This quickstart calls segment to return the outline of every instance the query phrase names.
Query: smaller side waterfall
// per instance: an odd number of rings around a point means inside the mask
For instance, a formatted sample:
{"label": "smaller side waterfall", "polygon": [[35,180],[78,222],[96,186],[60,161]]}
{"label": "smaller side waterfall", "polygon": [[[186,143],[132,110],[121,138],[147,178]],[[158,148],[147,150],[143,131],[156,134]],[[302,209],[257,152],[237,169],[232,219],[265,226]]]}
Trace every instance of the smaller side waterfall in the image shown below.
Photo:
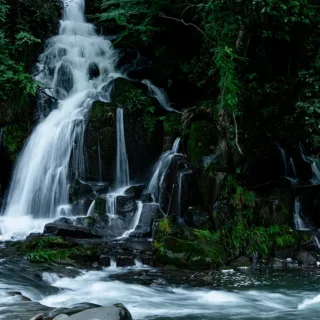
{"label": "smaller side waterfall", "polygon": [[303,160],[311,165],[311,167],[313,175],[312,179],[309,181],[313,184],[320,184],[320,165],[319,161],[315,161],[312,157],[306,156],[303,148],[301,144],[300,146],[300,150],[301,156]]}
{"label": "smaller side waterfall", "polygon": [[277,147],[280,152],[284,166],[284,176],[287,177],[288,173],[287,158],[285,150],[282,148],[280,146],[277,142],[276,145]]}
{"label": "smaller side waterfall", "polygon": [[124,238],[125,238],[129,237],[132,232],[134,232],[139,223],[143,207],[143,205],[142,201],[136,201],[137,205],[137,209],[134,216],[130,226],[130,229],[125,232],[124,233],[119,239]]}
{"label": "smaller side waterfall", "polygon": [[102,182],[102,172],[101,157],[100,141],[100,138],[98,134],[98,162],[99,178],[99,182]]}
{"label": "smaller side waterfall", "polygon": [[181,138],[177,138],[174,143],[171,151],[168,151],[162,154],[157,162],[154,167],[152,177],[150,181],[149,185],[147,189],[147,193],[150,193],[153,197],[154,201],[158,202],[159,201],[160,189],[165,175],[168,169],[172,159],[174,155],[178,154],[179,147]]}
{"label": "smaller side waterfall", "polygon": [[294,209],[294,225],[296,230],[301,230],[299,231],[306,230],[310,230],[310,228],[306,225],[305,218],[302,213],[302,208],[299,197],[297,197],[295,198]]}
{"label": "smaller side waterfall", "polygon": [[95,203],[95,199],[91,204],[88,210],[87,215],[88,216],[93,216]]}
{"label": "smaller side waterfall", "polygon": [[116,188],[118,189],[129,185],[130,183],[129,172],[128,160],[127,156],[125,138],[124,130],[123,109],[118,107],[117,112],[117,148],[116,171]]}
{"label": "smaller side waterfall", "polygon": [[298,179],[296,170],[294,162],[292,157],[291,156],[288,162],[286,151],[282,148],[280,146],[277,142],[276,145],[278,149],[280,152],[282,160],[284,167],[284,177],[289,180],[292,185],[296,185],[298,183],[299,179]]}
{"label": "smaller side waterfall", "polygon": [[142,83],[146,85],[148,88],[148,92],[150,96],[154,98],[159,102],[160,106],[164,108],[165,110],[170,111],[179,112],[171,107],[172,104],[169,99],[166,93],[163,89],[156,87],[150,80],[144,79],[146,80],[142,80]]}

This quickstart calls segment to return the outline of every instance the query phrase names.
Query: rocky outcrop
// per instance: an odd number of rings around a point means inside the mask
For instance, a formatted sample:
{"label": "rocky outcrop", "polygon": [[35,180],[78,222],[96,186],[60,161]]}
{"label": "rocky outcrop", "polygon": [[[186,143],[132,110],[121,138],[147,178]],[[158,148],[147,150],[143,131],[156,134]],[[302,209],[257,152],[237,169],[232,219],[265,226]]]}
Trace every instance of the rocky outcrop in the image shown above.
{"label": "rocky outcrop", "polygon": [[87,159],[87,163],[86,180],[93,181],[99,181],[101,178],[103,181],[114,182],[114,175],[116,156],[116,125],[115,112],[117,107],[121,106],[124,110],[124,125],[128,157],[130,165],[130,177],[132,181],[144,176],[146,168],[150,167],[157,157],[162,147],[163,133],[163,128],[161,122],[157,120],[159,115],[163,112],[160,108],[156,108],[156,103],[135,83],[123,78],[118,78],[114,80],[114,85],[112,93],[112,103],[94,102],[92,108],[85,134],[85,144]]}
{"label": "rocky outcrop", "polygon": [[121,304],[116,304],[116,305],[108,307],[102,307],[90,309],[74,314],[70,316],[63,314],[59,315],[52,320],[89,320],[87,319],[104,320],[106,319],[111,320],[132,320],[132,317],[129,311]]}
{"label": "rocky outcrop", "polygon": [[164,217],[164,214],[160,211],[159,206],[158,204],[152,203],[144,203],[143,206],[140,218],[139,223],[136,228],[135,231],[130,234],[130,237],[137,238],[147,238],[152,236],[152,230],[153,224],[155,221],[160,219]]}
{"label": "rocky outcrop", "polygon": [[[84,303],[75,307],[67,309],[68,308],[60,309],[55,309],[47,315],[43,314],[40,314],[30,319],[31,320],[94,320],[128,320],[132,320],[132,316],[128,310],[123,304],[119,303],[112,306],[108,306],[104,307],[92,304]],[[61,312],[58,315],[57,312]]]}
{"label": "rocky outcrop", "polygon": [[210,227],[210,226],[212,222],[212,216],[208,211],[203,209],[200,207],[189,207],[185,212],[185,220],[188,226],[191,227],[201,229]]}
{"label": "rocky outcrop", "polygon": [[82,238],[86,239],[93,238],[102,238],[103,234],[96,230],[80,226],[73,225],[57,222],[59,223],[49,223],[45,225],[44,230],[44,235],[46,236],[50,235],[51,236],[57,236],[75,238]]}

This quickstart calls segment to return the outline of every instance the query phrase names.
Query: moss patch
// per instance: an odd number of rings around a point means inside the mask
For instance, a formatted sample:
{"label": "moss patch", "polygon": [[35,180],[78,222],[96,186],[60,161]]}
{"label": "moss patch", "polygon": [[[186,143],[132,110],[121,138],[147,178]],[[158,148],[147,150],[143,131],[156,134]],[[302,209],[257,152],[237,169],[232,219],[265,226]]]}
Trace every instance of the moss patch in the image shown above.
{"label": "moss patch", "polygon": [[153,247],[156,253],[156,260],[158,264],[166,266],[169,265],[182,268],[207,268],[216,267],[223,264],[226,257],[222,247],[213,241],[212,238],[206,236],[207,234],[191,228],[182,227],[178,225],[170,218],[166,218],[160,221],[156,229],[153,243]]}
{"label": "moss patch", "polygon": [[201,157],[211,155],[214,151],[215,147],[219,141],[219,132],[217,128],[213,122],[201,121],[196,121],[191,124],[189,140],[188,141],[188,153],[191,159],[194,164],[198,164]]}

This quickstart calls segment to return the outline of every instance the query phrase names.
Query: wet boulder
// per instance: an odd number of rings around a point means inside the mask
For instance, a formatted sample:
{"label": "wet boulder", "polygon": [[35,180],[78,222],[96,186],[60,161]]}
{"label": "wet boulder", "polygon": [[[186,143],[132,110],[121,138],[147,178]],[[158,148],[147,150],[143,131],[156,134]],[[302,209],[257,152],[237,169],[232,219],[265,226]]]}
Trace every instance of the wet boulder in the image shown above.
{"label": "wet boulder", "polygon": [[313,266],[313,267],[317,266],[317,259],[310,253],[304,250],[299,250],[296,254],[295,256],[296,260],[304,266],[308,266],[309,267]]}
{"label": "wet boulder", "polygon": [[99,67],[95,62],[91,62],[88,67],[88,72],[89,80],[91,80],[100,76],[100,71]]}
{"label": "wet boulder", "polygon": [[[180,216],[181,210],[180,204],[183,202],[183,207],[187,206],[189,201],[188,194],[188,187],[190,179],[183,176],[185,172],[192,174],[191,170],[187,170],[189,166],[188,159],[184,156],[177,154],[172,157],[170,164],[162,180],[159,197],[159,201],[161,209],[166,213],[172,215],[176,216]],[[184,196],[184,199],[181,197]],[[183,193],[181,192],[183,189]]]}
{"label": "wet boulder", "polygon": [[69,317],[70,320],[89,320],[87,319],[104,320],[106,319],[111,320],[132,320],[132,317],[129,311],[121,304],[116,304],[116,305],[109,307],[102,307],[91,309],[86,310],[79,313],[74,314]]}
{"label": "wet boulder", "polygon": [[143,185],[133,185],[126,189],[124,193],[126,196],[130,196],[134,198],[136,200],[140,199],[145,188],[145,186]]}
{"label": "wet boulder", "polygon": [[140,198],[140,202],[141,201],[144,203],[149,203],[153,202],[153,199],[151,194],[149,193],[143,193]]}
{"label": "wet boulder", "polygon": [[209,226],[210,225],[212,221],[212,217],[210,213],[206,210],[205,210],[200,207],[189,207],[186,212],[185,216],[185,220],[188,226],[193,228],[202,229]]}
{"label": "wet boulder", "polygon": [[61,223],[49,223],[45,225],[44,230],[44,235],[47,236],[57,236],[75,238],[81,238],[85,239],[94,238],[103,238],[103,234],[96,230],[80,226],[73,225]]}
{"label": "wet boulder", "polygon": [[74,85],[73,72],[73,70],[69,63],[64,61],[61,64],[58,68],[57,73],[57,79],[55,84],[56,92],[57,93],[59,93],[59,99],[61,98],[65,98],[65,97],[72,89]]}
{"label": "wet boulder", "polygon": [[64,217],[61,217],[59,218],[53,221],[55,222],[52,223],[61,223],[71,225],[75,224],[74,223],[74,221],[72,219]]}
{"label": "wet boulder", "polygon": [[71,184],[70,189],[70,200],[73,202],[75,202],[81,199],[88,198],[94,198],[94,191],[92,187],[87,183],[85,183],[81,181],[78,179],[77,179]]}
{"label": "wet boulder", "polygon": [[164,217],[164,215],[160,210],[159,205],[155,203],[144,203],[143,206],[139,222],[134,232],[130,234],[130,237],[135,238],[144,238],[151,237],[152,235],[152,227],[154,222]]}
{"label": "wet boulder", "polygon": [[133,196],[131,196],[119,195],[118,197],[117,195],[116,202],[117,214],[123,217],[125,217],[129,214],[131,214],[135,212],[136,210],[136,203]]}

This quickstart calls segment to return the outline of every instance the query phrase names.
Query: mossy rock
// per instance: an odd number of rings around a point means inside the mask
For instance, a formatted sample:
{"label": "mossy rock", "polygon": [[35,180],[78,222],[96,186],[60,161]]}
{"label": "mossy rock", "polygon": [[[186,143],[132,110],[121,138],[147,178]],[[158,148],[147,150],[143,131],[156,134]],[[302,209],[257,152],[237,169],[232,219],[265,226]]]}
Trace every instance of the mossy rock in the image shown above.
{"label": "mossy rock", "polygon": [[292,194],[290,190],[286,188],[277,188],[279,189],[274,189],[268,197],[268,199],[263,199],[262,201],[261,208],[259,214],[259,224],[267,227],[273,225],[281,225],[283,224],[288,225],[292,225],[293,217],[293,212],[294,200]]}
{"label": "mossy rock", "polygon": [[219,142],[220,133],[214,122],[202,121],[196,121],[191,124],[189,139],[188,142],[188,154],[193,164],[198,165],[202,157],[210,155],[214,153],[215,149]]}
{"label": "mossy rock", "polygon": [[157,263],[161,265],[172,265],[177,267],[198,268],[209,268],[216,267],[222,264],[223,255],[223,251],[220,246],[208,246],[198,242],[183,240],[168,236],[164,238],[162,245],[159,249],[156,256]]}
{"label": "mossy rock", "polygon": [[[130,171],[130,178],[132,181],[144,177],[147,168],[151,166],[159,156],[159,152],[162,148],[163,136],[163,126],[157,113],[155,101],[149,97],[146,93],[132,82],[123,78],[118,78],[114,80],[114,86],[112,92],[112,103],[96,102],[93,103],[85,134],[85,140],[87,164],[86,180],[97,181],[101,180],[110,182],[114,182],[114,174],[116,167],[116,154],[117,150],[116,141],[116,109],[121,106],[124,110],[124,127],[126,142],[126,147],[129,161]],[[99,146],[100,148],[100,163],[99,160]],[[101,174],[98,170],[101,165]]]}
{"label": "mossy rock", "polygon": [[220,245],[211,240],[210,233],[208,230],[198,230],[181,226],[175,223],[174,218],[165,218],[160,221],[156,227],[154,237],[153,247],[156,252],[156,260],[159,265],[170,265],[181,268],[210,268],[220,266],[227,259],[225,251]]}

